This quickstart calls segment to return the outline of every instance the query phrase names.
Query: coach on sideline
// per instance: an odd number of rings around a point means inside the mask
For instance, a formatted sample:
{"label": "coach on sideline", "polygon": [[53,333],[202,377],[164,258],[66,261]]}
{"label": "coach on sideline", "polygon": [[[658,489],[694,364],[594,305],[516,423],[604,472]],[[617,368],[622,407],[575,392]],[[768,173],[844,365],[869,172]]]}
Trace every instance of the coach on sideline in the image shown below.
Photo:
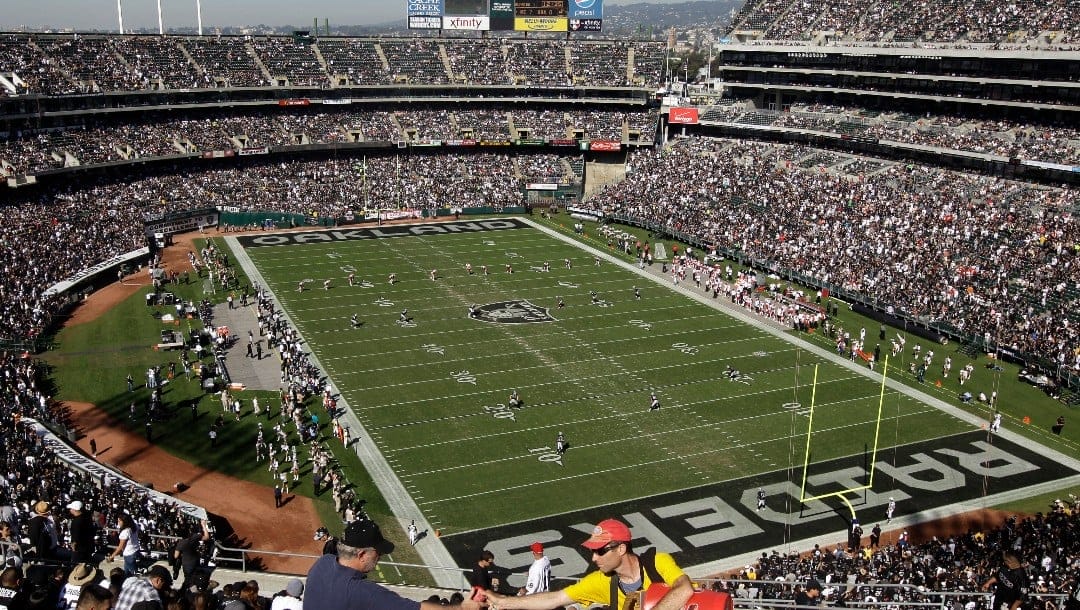
{"label": "coach on sideline", "polygon": [[[448,607],[428,601],[416,602],[402,597],[390,590],[366,579],[367,574],[373,570],[382,555],[390,554],[394,549],[394,545],[383,537],[378,526],[371,520],[358,520],[349,524],[338,541],[336,555],[327,554],[320,557],[308,573],[303,608],[309,610],[438,610]],[[454,607],[475,610],[484,608],[485,604],[467,600]]]}
{"label": "coach on sideline", "polygon": [[578,582],[559,591],[520,596],[506,596],[488,593],[489,608],[493,610],[549,610],[573,604],[584,606],[596,604],[618,609],[623,608],[627,595],[648,589],[652,583],[663,582],[670,586],[670,591],[656,603],[652,610],[680,610],[687,604],[694,592],[691,581],[677,565],[669,554],[649,549],[639,556],[631,550],[632,535],[625,524],[615,519],[606,519],[595,526],[592,536],[581,545],[592,551],[592,559],[599,570],[588,574]]}

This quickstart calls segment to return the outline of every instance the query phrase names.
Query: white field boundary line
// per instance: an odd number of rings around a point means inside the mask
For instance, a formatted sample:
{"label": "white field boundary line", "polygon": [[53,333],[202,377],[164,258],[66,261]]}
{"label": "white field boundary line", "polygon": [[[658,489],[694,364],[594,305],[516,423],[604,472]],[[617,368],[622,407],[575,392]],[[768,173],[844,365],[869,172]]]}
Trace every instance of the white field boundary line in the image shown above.
{"label": "white field boundary line", "polygon": [[[423,513],[378,448],[342,395],[339,400],[344,412],[340,417],[355,431],[354,448],[379,491],[387,501],[388,505],[398,519],[399,525],[403,530],[410,521],[415,520],[421,530],[435,531],[426,521]],[[459,568],[439,537],[427,536],[424,544],[415,547],[426,565],[442,568]],[[270,290],[263,277],[235,236],[225,236],[226,243],[249,279]],[[452,570],[434,569],[429,572],[439,588],[456,588],[461,585],[460,574]],[[284,309],[274,293],[270,291],[268,296],[282,312],[289,324],[301,332],[288,312]],[[323,367],[314,353],[309,353],[308,357],[315,366],[329,374],[328,370]],[[333,386],[338,387],[337,383],[331,380]]]}
{"label": "white field boundary line", "polygon": [[[792,335],[765,320],[733,307],[725,307],[723,302],[714,301],[684,285],[669,287],[689,297],[718,309],[722,309],[731,316],[823,358],[828,359],[877,383],[881,383],[881,374],[855,364],[816,344],[801,337]],[[979,428],[985,421],[982,417],[973,415],[935,397],[888,377],[884,383],[892,390],[916,399],[960,420],[968,423],[974,428]],[[979,508],[1007,501],[1017,500],[1045,493],[1045,489],[1059,489],[1080,483],[1080,474],[1061,481],[1060,486],[1044,484],[1020,489],[989,497]],[[1080,471],[1080,460],[1075,456],[1067,455],[1043,445],[1036,445],[1037,451],[1075,471]],[[645,278],[656,280],[653,274],[585,244],[579,244],[583,249],[596,253],[610,262],[636,273]],[[553,237],[567,243],[580,243],[572,238],[528,219],[523,219],[524,222]],[[997,435],[1019,445],[1031,447],[1031,440],[1008,429],[1003,429]],[[933,518],[938,518],[969,510],[966,504],[955,504],[953,512],[943,512],[940,508]],[[846,537],[846,531],[840,530],[830,537]]]}

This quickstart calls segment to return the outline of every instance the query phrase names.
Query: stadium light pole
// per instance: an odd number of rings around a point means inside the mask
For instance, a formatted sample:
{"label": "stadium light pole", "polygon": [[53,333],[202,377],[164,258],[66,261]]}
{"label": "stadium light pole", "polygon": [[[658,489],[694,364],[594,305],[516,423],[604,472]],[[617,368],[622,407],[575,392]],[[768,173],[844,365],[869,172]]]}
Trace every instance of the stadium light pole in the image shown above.
{"label": "stadium light pole", "polygon": [[196,0],[197,23],[198,29],[198,35],[201,36],[203,35],[203,30],[201,12],[201,0]]}
{"label": "stadium light pole", "polygon": [[124,33],[123,19],[122,10],[122,0],[117,0],[118,12],[119,32],[122,36]]}
{"label": "stadium light pole", "polygon": [[157,0],[157,8],[159,28],[159,35],[164,36],[161,0]]}

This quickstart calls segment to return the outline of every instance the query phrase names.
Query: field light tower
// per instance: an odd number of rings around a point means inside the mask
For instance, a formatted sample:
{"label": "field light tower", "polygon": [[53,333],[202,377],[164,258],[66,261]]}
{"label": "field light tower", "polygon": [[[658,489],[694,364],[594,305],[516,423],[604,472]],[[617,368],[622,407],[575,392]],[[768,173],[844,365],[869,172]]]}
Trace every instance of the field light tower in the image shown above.
{"label": "field light tower", "polygon": [[202,19],[201,14],[201,0],[196,0],[197,21],[198,33],[199,37],[203,35]]}
{"label": "field light tower", "polygon": [[122,36],[124,33],[123,19],[122,10],[122,0],[117,0],[119,28],[119,32]]}
{"label": "field light tower", "polygon": [[159,35],[164,36],[161,0],[157,0],[157,8],[159,28]]}

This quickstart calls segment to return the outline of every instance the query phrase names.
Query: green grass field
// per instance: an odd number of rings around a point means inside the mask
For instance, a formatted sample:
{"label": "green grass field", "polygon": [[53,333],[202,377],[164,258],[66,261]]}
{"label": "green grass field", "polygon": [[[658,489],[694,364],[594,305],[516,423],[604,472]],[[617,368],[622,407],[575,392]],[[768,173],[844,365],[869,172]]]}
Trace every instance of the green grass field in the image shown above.
{"label": "green grass field", "polygon": [[[814,366],[819,364],[812,463],[847,456],[859,466],[872,445],[877,424],[880,384],[816,356],[608,261],[597,267],[590,253],[531,229],[251,248],[246,251],[354,412],[434,527],[453,533],[795,467],[802,469]],[[881,448],[956,434],[972,426],[891,390],[884,395]],[[468,318],[468,305],[519,300],[549,309],[553,322],[498,324]],[[519,390],[525,407],[513,410],[504,406],[512,390]],[[563,456],[554,452],[556,434],[563,432],[571,448]],[[748,378],[731,382],[722,372],[731,364]],[[343,279],[352,269],[366,284],[349,288]],[[661,400],[661,410],[649,412],[651,392]],[[411,324],[399,325],[400,310],[408,309]],[[353,329],[348,319],[356,313],[364,324]],[[335,278],[332,290],[321,289],[324,278]],[[314,279],[302,293],[295,288],[304,279]],[[611,485],[621,478],[635,481],[633,486]],[[438,281],[428,279],[431,269],[438,269]],[[634,298],[633,287],[641,287],[642,299]]]}

